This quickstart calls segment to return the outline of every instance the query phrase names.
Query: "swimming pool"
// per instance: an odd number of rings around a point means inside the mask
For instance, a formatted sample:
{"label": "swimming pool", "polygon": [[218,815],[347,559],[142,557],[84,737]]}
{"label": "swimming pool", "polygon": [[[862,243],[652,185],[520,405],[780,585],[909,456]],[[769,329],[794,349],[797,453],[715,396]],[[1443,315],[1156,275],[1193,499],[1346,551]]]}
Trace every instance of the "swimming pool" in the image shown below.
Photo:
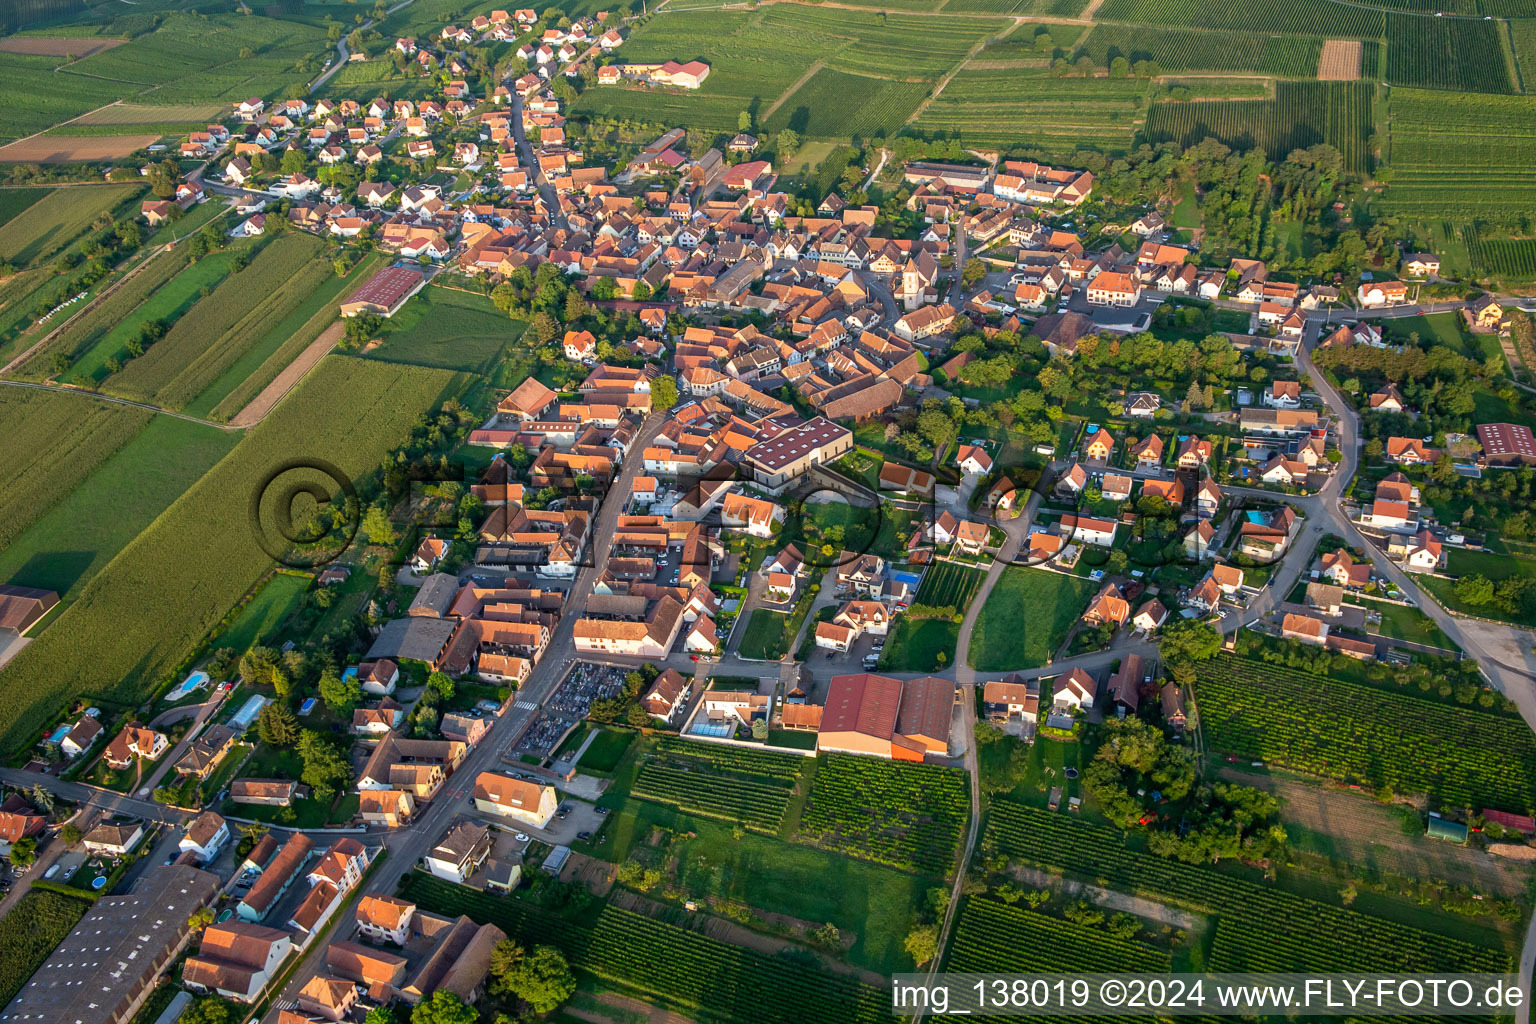
{"label": "swimming pool", "polygon": [[343,674],[342,679],[343,683],[349,681],[357,677],[358,673],[357,666],[351,666],[346,668]]}
{"label": "swimming pool", "polygon": [[182,699],[208,683],[209,677],[206,672],[199,670],[192,673],[177,687],[173,689],[165,695],[164,700],[168,702],[172,702]]}
{"label": "swimming pool", "polygon": [[691,731],[695,735],[720,738],[727,738],[734,734],[734,727],[731,723],[725,722],[713,723],[715,722],[704,721],[695,725]]}
{"label": "swimming pool", "polygon": [[53,744],[57,744],[72,731],[72,726],[68,723],[64,723],[57,727],[53,733],[47,738],[46,743]]}
{"label": "swimming pool", "polygon": [[310,697],[304,700],[298,713],[298,716],[303,717],[308,716],[312,711],[317,702],[316,698]]}
{"label": "swimming pool", "polygon": [[247,728],[259,713],[261,709],[267,702],[267,698],[260,695],[253,695],[245,703],[237,714],[230,720],[230,724],[238,730],[242,731]]}

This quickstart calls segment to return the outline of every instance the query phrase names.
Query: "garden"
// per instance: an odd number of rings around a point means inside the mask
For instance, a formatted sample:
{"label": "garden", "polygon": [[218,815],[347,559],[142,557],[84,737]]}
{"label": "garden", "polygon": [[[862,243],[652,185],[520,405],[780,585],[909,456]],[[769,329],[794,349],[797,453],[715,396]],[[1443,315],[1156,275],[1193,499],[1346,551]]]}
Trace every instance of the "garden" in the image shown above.
{"label": "garden", "polygon": [[977,619],[971,639],[970,664],[979,671],[1006,671],[1048,665],[1078,619],[1099,585],[1088,579],[1030,567],[1009,566],[993,588]]}

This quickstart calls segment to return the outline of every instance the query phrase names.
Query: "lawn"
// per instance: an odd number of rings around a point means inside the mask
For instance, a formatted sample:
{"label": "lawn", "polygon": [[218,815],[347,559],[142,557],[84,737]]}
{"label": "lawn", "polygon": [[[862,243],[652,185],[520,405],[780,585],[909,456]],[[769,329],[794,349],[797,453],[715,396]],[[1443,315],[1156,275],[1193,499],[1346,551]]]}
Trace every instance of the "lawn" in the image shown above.
{"label": "lawn", "polygon": [[792,637],[786,638],[788,614],[758,608],[753,613],[738,645],[738,654],[745,658],[770,660],[782,657]]}
{"label": "lawn", "polygon": [[944,669],[952,662],[958,639],[960,626],[948,618],[931,618],[914,620],[908,615],[901,615],[882,652],[878,667],[882,671],[935,671]]}
{"label": "lawn", "polygon": [[90,579],[235,445],[240,436],[167,416],[159,416],[0,552],[0,578],[18,585],[39,587],[59,593],[63,601],[70,601]]}
{"label": "lawn", "polygon": [[508,319],[484,296],[433,286],[424,290],[390,319],[382,332],[383,344],[365,354],[368,358],[431,367],[485,373],[500,358],[507,346],[522,336],[525,323]]}
{"label": "lawn", "polygon": [[280,572],[273,574],[230,625],[214,642],[217,647],[229,648],[242,653],[261,642],[275,632],[292,612],[297,609],[305,594],[313,584],[313,578],[306,576]]}
{"label": "lawn", "polygon": [[[1536,559],[1513,555],[1506,555],[1452,548],[1448,555],[1447,572],[1453,576],[1482,575],[1495,582],[1513,576],[1536,577]],[[1469,606],[1456,597],[1454,581],[1444,578],[1421,575],[1414,577],[1418,583],[1433,594],[1439,602],[1454,612],[1536,627],[1536,612],[1526,611],[1512,615],[1493,604]]]}
{"label": "lawn", "polygon": [[998,671],[1028,668],[1048,664],[1098,586],[1091,581],[1040,569],[1010,566],[993,589],[977,620],[971,640],[970,661],[972,667],[981,671]]}
{"label": "lawn", "polygon": [[601,729],[583,754],[578,766],[581,771],[607,774],[615,770],[632,744],[637,734],[632,732],[613,729]]}
{"label": "lawn", "polygon": [[1381,602],[1367,601],[1361,602],[1368,608],[1381,611],[1382,620],[1378,629],[1381,635],[1451,650],[1457,649],[1455,645],[1433,620],[1417,609]]}

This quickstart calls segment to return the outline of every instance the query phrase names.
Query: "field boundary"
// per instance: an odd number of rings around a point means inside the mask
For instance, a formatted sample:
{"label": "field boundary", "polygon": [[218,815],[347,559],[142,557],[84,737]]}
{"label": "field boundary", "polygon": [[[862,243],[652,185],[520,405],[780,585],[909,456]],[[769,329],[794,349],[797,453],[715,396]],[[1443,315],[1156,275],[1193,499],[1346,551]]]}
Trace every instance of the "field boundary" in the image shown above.
{"label": "field boundary", "polygon": [[338,322],[329,327],[297,356],[254,398],[232,418],[225,429],[240,429],[260,423],[303,379],[334,347],[344,334],[344,325]]}

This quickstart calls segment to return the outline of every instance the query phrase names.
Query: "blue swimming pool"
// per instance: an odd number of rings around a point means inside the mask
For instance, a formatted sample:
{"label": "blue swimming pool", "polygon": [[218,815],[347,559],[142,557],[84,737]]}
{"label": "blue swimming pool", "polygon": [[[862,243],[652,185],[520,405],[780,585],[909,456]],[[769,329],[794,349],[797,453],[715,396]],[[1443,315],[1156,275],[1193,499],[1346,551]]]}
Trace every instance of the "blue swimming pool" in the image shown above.
{"label": "blue swimming pool", "polygon": [[307,716],[311,713],[317,702],[316,698],[312,697],[304,699],[297,716],[303,717]]}
{"label": "blue swimming pool", "polygon": [[343,682],[356,678],[358,674],[358,670],[356,666],[351,666],[346,668],[343,674],[342,679]]}
{"label": "blue swimming pool", "polygon": [[173,702],[181,699],[207,684],[209,680],[207,673],[200,670],[192,673],[180,684],[165,695],[164,700],[168,702]]}
{"label": "blue swimming pool", "polygon": [[706,721],[695,725],[691,731],[695,735],[719,738],[726,738],[732,736],[735,728],[730,724],[725,722],[714,723]]}
{"label": "blue swimming pool", "polygon": [[64,723],[57,727],[54,731],[48,738],[46,742],[52,744],[60,743],[71,731],[72,727],[69,723]]}

